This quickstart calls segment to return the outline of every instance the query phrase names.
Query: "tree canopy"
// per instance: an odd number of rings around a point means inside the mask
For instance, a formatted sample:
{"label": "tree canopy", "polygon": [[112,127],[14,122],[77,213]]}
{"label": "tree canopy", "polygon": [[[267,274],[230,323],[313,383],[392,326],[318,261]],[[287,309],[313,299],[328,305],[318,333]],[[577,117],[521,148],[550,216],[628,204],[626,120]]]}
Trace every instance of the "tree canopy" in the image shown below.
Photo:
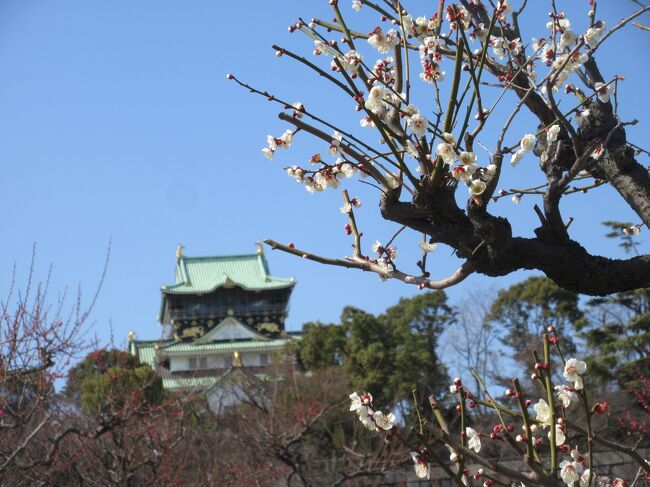
{"label": "tree canopy", "polygon": [[[518,22],[532,6],[524,2],[517,11],[506,2],[462,1],[454,5],[440,2],[438,11],[427,17],[417,17],[399,2],[353,1],[354,10],[380,17],[382,23],[367,34],[362,21],[347,14],[341,2],[332,0],[333,21],[317,19],[292,23],[288,31],[303,34],[313,41],[312,56],[275,44],[276,56],[301,64],[312,74],[330,82],[330,91],[344,94],[349,109],[360,113],[362,130],[375,132],[381,144],[338,120],[312,111],[307,104],[287,102],[288,93],[278,94],[259,89],[229,74],[239,85],[284,107],[278,116],[290,127],[281,135],[269,135],[263,154],[272,160],[280,149],[289,149],[297,135],[316,138],[315,146],[326,146],[332,158],[317,152],[305,163],[286,167],[288,174],[312,193],[338,187],[344,180],[359,175],[376,186],[381,218],[422,235],[421,247],[426,256],[439,243],[449,246],[463,263],[450,277],[432,280],[423,257],[411,272],[401,262],[398,266],[395,249],[377,242],[370,250],[363,244],[362,226],[355,214],[357,200],[344,191],[342,211],[349,216],[348,233],[353,239],[353,254],[343,259],[324,257],[311,251],[268,239],[271,247],[326,264],[370,271],[425,288],[441,289],[457,283],[473,273],[502,277],[520,269],[539,270],[564,289],[593,296],[650,287],[650,255],[640,255],[618,260],[592,254],[575,237],[559,203],[570,202],[570,194],[593,193],[599,186],[609,185],[636,215],[638,222],[625,230],[633,233],[650,224],[650,175],[638,158],[649,151],[628,140],[626,129],[637,121],[620,119],[616,93],[623,89],[618,67],[603,65],[600,52],[606,39],[650,9],[643,5],[617,24],[597,18],[595,7],[581,24],[553,6],[548,18],[536,26]],[[515,235],[507,210],[497,208],[500,198],[511,195],[516,201],[526,194],[541,197],[530,216],[540,221],[532,236]],[[540,178],[519,189],[497,190],[505,173],[513,171],[524,156],[537,158]],[[523,129],[515,120],[524,111],[536,121]]]}

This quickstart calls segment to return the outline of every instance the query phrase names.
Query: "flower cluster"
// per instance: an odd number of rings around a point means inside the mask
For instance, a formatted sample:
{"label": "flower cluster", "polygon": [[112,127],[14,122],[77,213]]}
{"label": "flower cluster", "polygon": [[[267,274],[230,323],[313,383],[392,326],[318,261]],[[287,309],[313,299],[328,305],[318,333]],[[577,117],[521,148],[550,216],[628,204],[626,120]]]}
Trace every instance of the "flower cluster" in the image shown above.
{"label": "flower cluster", "polygon": [[393,28],[384,34],[380,27],[376,27],[369,35],[368,42],[371,46],[379,51],[379,52],[384,54],[389,52],[400,43],[400,38],[398,33]]}
{"label": "flower cluster", "polygon": [[527,134],[520,140],[520,148],[512,154],[511,159],[511,163],[514,167],[519,163],[526,153],[530,152],[534,147],[537,140],[536,136],[533,134]]}
{"label": "flower cluster", "polygon": [[378,410],[374,411],[372,408],[372,395],[369,393],[363,393],[360,395],[354,391],[349,397],[351,401],[350,410],[356,412],[359,419],[365,427],[372,431],[389,431],[394,427],[395,419],[394,413],[385,414]]}
{"label": "flower cluster", "polygon": [[289,148],[293,141],[293,133],[291,130],[287,130],[278,138],[268,134],[267,139],[267,147],[263,148],[262,152],[267,159],[271,160],[274,156],[275,152],[278,148],[285,149]]}

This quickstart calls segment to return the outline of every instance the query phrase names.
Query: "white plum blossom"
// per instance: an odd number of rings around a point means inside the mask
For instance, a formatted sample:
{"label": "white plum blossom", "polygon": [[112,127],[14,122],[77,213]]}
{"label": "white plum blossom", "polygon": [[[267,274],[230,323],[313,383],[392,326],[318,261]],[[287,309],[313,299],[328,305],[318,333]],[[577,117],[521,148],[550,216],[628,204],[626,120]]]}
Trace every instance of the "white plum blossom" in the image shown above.
{"label": "white plum blossom", "polygon": [[523,46],[520,39],[516,38],[511,41],[504,37],[496,37],[490,40],[490,44],[492,47],[494,55],[498,57],[499,59],[503,59],[507,53],[512,57],[517,56],[522,50]]}
{"label": "white plum blossom", "polygon": [[270,147],[266,147],[262,149],[262,152],[265,157],[270,160],[272,160],[273,156],[275,151],[269,148]]}
{"label": "white plum blossom", "polygon": [[368,38],[368,42],[372,47],[376,49],[381,53],[387,53],[400,42],[400,38],[397,32],[393,29],[384,34],[380,27],[376,27]]}
{"label": "white plum blossom", "polygon": [[436,54],[437,50],[440,45],[440,42],[438,38],[433,36],[423,38],[421,45],[420,43],[419,50],[420,58],[424,58],[428,56],[433,56]]}
{"label": "white plum blossom", "polygon": [[584,120],[588,117],[590,113],[590,109],[577,109],[575,113],[575,119],[576,123],[581,127],[584,122]]}
{"label": "white plum blossom", "polygon": [[[559,16],[554,19],[546,23],[546,29],[552,30],[563,31],[571,27],[571,23],[567,17],[563,16]],[[562,15],[564,14],[559,14]]]}
{"label": "white plum blossom", "polygon": [[547,403],[544,399],[540,399],[534,406],[534,410],[536,414],[536,420],[545,428],[550,426],[551,422],[551,409]]}
{"label": "white plum blossom", "polygon": [[519,195],[516,195],[512,196],[511,201],[512,199],[513,204],[519,204],[521,200],[521,195],[517,194]]}
{"label": "white plum blossom", "polygon": [[452,133],[444,132],[442,133],[442,137],[445,141],[453,146],[456,146],[456,141],[455,137]]}
{"label": "white plum blossom", "polygon": [[370,116],[366,116],[360,120],[360,125],[365,128],[366,127],[375,128],[375,125],[371,117]]}
{"label": "white plum blossom", "polygon": [[598,38],[600,37],[605,27],[605,23],[602,21],[597,21],[593,27],[589,28],[583,37],[585,44],[591,48],[595,48],[597,43]]}
{"label": "white plum blossom", "polygon": [[313,51],[313,55],[317,56],[321,55],[325,55],[329,53],[327,44],[320,40],[314,40],[314,42],[315,46]]}
{"label": "white plum blossom", "polygon": [[464,151],[459,154],[458,159],[460,163],[466,166],[472,165],[476,165],[477,158],[476,154],[473,152]]}
{"label": "white plum blossom", "polygon": [[[566,440],[566,437],[563,430],[562,426],[558,424],[555,425],[555,430],[556,446],[560,446],[564,444]],[[548,436],[550,442],[551,439],[551,432],[549,430]]]}
{"label": "white plum blossom", "polygon": [[425,478],[430,479],[430,467],[428,463],[422,455],[416,452],[410,452],[414,463],[414,469],[415,473],[418,478]]}
{"label": "white plum blossom", "polygon": [[587,366],[584,361],[580,361],[574,358],[571,358],[566,362],[563,373],[565,379],[570,382],[574,382],[574,389],[579,390],[583,389],[583,381],[581,376],[586,372]]}
{"label": "white plum blossom", "polygon": [[488,30],[485,26],[484,23],[479,23],[477,27],[475,29],[470,35],[471,40],[478,39],[484,44],[487,38]]}
{"label": "white plum blossom", "polygon": [[350,178],[351,177],[355,174],[356,170],[354,166],[349,163],[343,163],[340,167],[340,171],[346,178]]}
{"label": "white plum blossom", "polygon": [[332,134],[332,138],[329,150],[330,154],[334,155],[340,152],[340,144],[342,141],[342,135],[337,131],[336,131]]}
{"label": "white plum blossom", "polygon": [[384,249],[383,245],[382,244],[378,239],[372,246],[372,251],[378,254],[379,254],[383,253]]}
{"label": "white plum blossom", "polygon": [[275,152],[278,148],[286,149],[290,147],[292,143],[293,139],[293,133],[289,128],[278,138],[271,135],[267,135],[267,147],[262,149],[264,156],[270,160],[272,159]]}
{"label": "white plum blossom", "polygon": [[525,154],[525,151],[521,150],[516,150],[511,156],[511,165],[514,167],[522,160]]}
{"label": "white plum blossom", "polygon": [[436,243],[419,242],[419,248],[424,252],[428,253],[433,252],[437,249],[437,247]]}
{"label": "white plum blossom", "polygon": [[408,155],[412,157],[417,159],[419,156],[418,150],[415,144],[409,139],[407,139],[406,142],[405,149]]}
{"label": "white plum blossom", "polygon": [[375,431],[376,430],[376,426],[374,421],[372,415],[368,414],[362,414],[358,416],[360,420],[365,427],[371,431]]}
{"label": "white plum blossom", "polygon": [[558,385],[554,387],[558,398],[562,403],[565,408],[570,407],[578,398],[577,394],[568,387],[566,386]]}
{"label": "white plum blossom", "polygon": [[394,413],[390,413],[386,415],[380,411],[376,411],[373,415],[374,420],[379,427],[385,430],[389,430],[393,427],[396,418]]}
{"label": "white plum blossom", "polygon": [[351,50],[343,56],[338,58],[344,68],[348,71],[353,74],[357,72],[360,65],[361,65],[363,58],[360,53],[355,50]]}
{"label": "white plum blossom", "polygon": [[361,410],[367,413],[367,409],[372,402],[372,395],[366,392],[359,396],[357,392],[353,392],[349,397],[351,401],[350,411],[357,411]]}
{"label": "white plum blossom", "polygon": [[496,37],[489,42],[493,50],[494,55],[500,59],[504,58],[506,53],[505,46],[508,42],[506,38],[502,37]]}
{"label": "white plum blossom", "polygon": [[472,450],[473,450],[477,453],[481,450],[481,442],[479,434],[471,427],[466,427],[465,431],[467,440],[467,447]]}
{"label": "white plum blossom", "polygon": [[299,183],[303,182],[305,171],[301,168],[295,165],[288,168],[287,169],[287,174],[291,177],[293,177],[295,181]]}
{"label": "white plum blossom", "polygon": [[355,11],[359,12],[362,6],[361,0],[353,0],[352,3],[352,7]]}
{"label": "white plum blossom", "polygon": [[623,228],[622,232],[626,235],[631,236],[636,236],[640,235],[641,230],[641,226],[642,225],[638,224],[637,225],[633,225],[628,227]]}
{"label": "white plum blossom", "polygon": [[547,141],[548,145],[550,145],[554,143],[557,139],[557,137],[560,131],[560,127],[557,123],[547,129]]}
{"label": "white plum blossom", "polygon": [[385,89],[381,86],[373,86],[370,91],[367,99],[365,103],[366,108],[375,113],[378,112],[384,108],[384,100],[386,93]]}
{"label": "white plum blossom", "polygon": [[450,165],[455,161],[456,155],[452,145],[449,143],[445,142],[437,145],[436,150],[437,155],[440,156],[445,164]]}
{"label": "white plum blossom", "polygon": [[472,164],[467,166],[460,165],[455,167],[451,170],[452,176],[458,181],[462,181],[466,183],[466,184],[470,184],[472,179],[472,175],[476,172],[477,168],[477,164]]}
{"label": "white plum blossom", "polygon": [[582,474],[580,478],[580,487],[589,487],[589,478],[591,474],[591,470],[589,469],[585,469]]}
{"label": "white plum blossom", "polygon": [[455,394],[458,392],[458,386],[457,386],[454,384],[453,384],[449,386],[450,393]]}
{"label": "white plum blossom", "polygon": [[444,80],[445,71],[440,71],[440,67],[438,63],[430,61],[429,59],[424,59],[421,63],[423,71],[419,76],[425,82],[432,84],[434,84],[438,81]]}
{"label": "white plum blossom", "polygon": [[472,196],[477,196],[481,194],[485,191],[486,187],[486,183],[484,182],[479,179],[474,179],[471,183],[468,188],[469,192]]}
{"label": "white plum blossom", "polygon": [[511,4],[510,6],[507,0],[499,0],[497,7],[500,15],[505,16],[511,14],[513,10]]}
{"label": "white plum blossom", "polygon": [[491,177],[495,175],[497,170],[497,166],[494,164],[489,164],[485,169],[485,173],[489,176]]}
{"label": "white plum blossom", "polygon": [[560,51],[564,51],[565,48],[569,48],[575,43],[577,39],[577,35],[571,29],[567,29],[561,34],[558,45]]}
{"label": "white plum blossom", "polygon": [[594,88],[597,93],[598,99],[603,103],[608,103],[609,101],[610,95],[613,91],[610,85],[599,82],[594,83]]}
{"label": "white plum blossom", "polygon": [[537,139],[535,135],[530,133],[524,135],[520,142],[520,146],[522,151],[527,152],[531,151],[533,149]]}
{"label": "white plum blossom", "polygon": [[576,448],[571,453],[572,461],[566,460],[560,463],[560,475],[562,479],[568,486],[572,487],[575,482],[579,481],[583,472],[583,467],[579,460],[579,454]]}
{"label": "white plum blossom", "polygon": [[418,138],[424,137],[427,131],[428,123],[427,119],[419,113],[416,114],[408,118],[408,123],[410,127],[413,134]]}
{"label": "white plum blossom", "polygon": [[591,153],[591,157],[595,159],[595,160],[599,160],[603,155],[605,151],[604,145],[603,144],[599,144]]}

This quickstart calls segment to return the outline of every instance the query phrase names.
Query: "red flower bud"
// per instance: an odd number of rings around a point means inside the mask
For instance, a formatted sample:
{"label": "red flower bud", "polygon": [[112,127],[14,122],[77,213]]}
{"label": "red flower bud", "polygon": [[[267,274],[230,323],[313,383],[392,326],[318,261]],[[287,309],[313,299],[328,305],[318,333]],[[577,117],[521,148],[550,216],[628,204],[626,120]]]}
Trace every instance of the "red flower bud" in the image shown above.
{"label": "red flower bud", "polygon": [[609,402],[605,401],[601,403],[596,402],[593,407],[592,409],[595,414],[602,414],[607,411],[608,407],[608,403]]}

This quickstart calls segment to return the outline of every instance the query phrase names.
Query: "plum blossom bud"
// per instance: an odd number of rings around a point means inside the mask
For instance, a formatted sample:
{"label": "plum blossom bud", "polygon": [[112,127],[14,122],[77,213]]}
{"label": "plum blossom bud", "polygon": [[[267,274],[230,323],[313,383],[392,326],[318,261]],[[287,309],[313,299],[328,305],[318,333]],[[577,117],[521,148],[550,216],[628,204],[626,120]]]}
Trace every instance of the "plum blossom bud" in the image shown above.
{"label": "plum blossom bud", "polygon": [[601,403],[597,402],[593,405],[592,410],[595,414],[602,414],[607,411],[608,407],[608,403],[609,402],[605,401]]}
{"label": "plum blossom bud", "polygon": [[521,200],[521,195],[514,195],[512,198],[513,205],[514,204],[519,204]]}
{"label": "plum blossom bud", "polygon": [[233,80],[234,78],[235,77],[231,74],[229,72],[226,76],[227,79],[229,80]]}
{"label": "plum blossom bud", "polygon": [[458,387],[456,385],[452,385],[449,387],[450,393],[455,394],[458,392]]}
{"label": "plum blossom bud", "polygon": [[463,385],[462,384],[462,382],[460,378],[459,377],[455,377],[453,380],[454,385],[459,386]]}
{"label": "plum blossom bud", "polygon": [[289,242],[287,246],[292,249],[295,248],[295,244],[293,242]]}

